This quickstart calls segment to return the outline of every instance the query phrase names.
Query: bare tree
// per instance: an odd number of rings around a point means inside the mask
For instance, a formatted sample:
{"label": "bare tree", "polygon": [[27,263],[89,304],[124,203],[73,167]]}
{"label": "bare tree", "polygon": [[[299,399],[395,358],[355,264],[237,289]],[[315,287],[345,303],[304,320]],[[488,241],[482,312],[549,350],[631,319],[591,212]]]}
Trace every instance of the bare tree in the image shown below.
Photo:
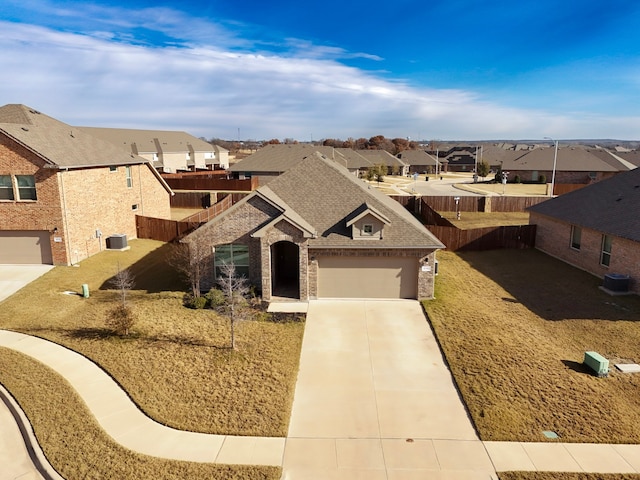
{"label": "bare tree", "polygon": [[211,248],[196,240],[189,243],[175,243],[169,255],[168,261],[189,283],[194,297],[199,297],[201,293],[201,285],[202,281],[209,272],[211,263],[210,258],[212,254]]}
{"label": "bare tree", "polygon": [[111,279],[110,284],[120,291],[122,306],[126,308],[126,300],[127,292],[133,288],[135,284],[134,276],[128,268],[124,270],[120,268],[119,262],[117,266],[117,271],[114,277]]}
{"label": "bare tree", "polygon": [[228,264],[224,263],[220,268],[221,274],[217,282],[224,296],[225,301],[221,309],[224,314],[228,317],[230,323],[231,341],[231,348],[236,350],[235,335],[235,331],[236,323],[244,317],[247,310],[247,304],[246,297],[250,291],[248,280],[243,276],[239,276],[233,263]]}
{"label": "bare tree", "polygon": [[118,262],[116,275],[111,279],[110,284],[120,291],[120,295],[121,303],[107,312],[106,321],[107,326],[111,328],[118,335],[127,336],[135,322],[135,317],[131,307],[127,305],[127,292],[132,289],[135,284],[134,276],[129,269],[121,269]]}

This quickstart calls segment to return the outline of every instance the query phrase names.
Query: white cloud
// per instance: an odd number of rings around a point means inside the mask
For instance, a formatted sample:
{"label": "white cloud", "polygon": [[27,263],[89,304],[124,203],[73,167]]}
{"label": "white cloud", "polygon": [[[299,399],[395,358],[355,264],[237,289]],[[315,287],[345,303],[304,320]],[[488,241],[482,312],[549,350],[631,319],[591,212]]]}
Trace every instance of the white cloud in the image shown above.
{"label": "white cloud", "polygon": [[[239,128],[242,137],[259,139],[292,137],[304,140],[331,137],[345,138],[376,135],[452,139],[571,137],[604,137],[633,138],[640,129],[640,118],[609,119],[582,115],[558,116],[543,111],[511,108],[484,99],[469,91],[419,88],[400,80],[388,80],[371,73],[339,63],[336,59],[366,54],[351,54],[338,48],[320,47],[296,42],[295,52],[282,55],[233,51],[227,47],[231,41],[240,46],[244,41],[224,32],[220,44],[214,46],[216,27],[203,21],[176,17],[176,12],[159,9],[147,10],[146,26],[151,29],[175,36],[179,24],[186,21],[195,26],[187,43],[177,46],[154,46],[149,43],[126,42],[123,33],[106,28],[117,15],[103,11],[99,31],[81,34],[16,23],[0,22],[0,62],[0,103],[23,103],[70,124],[138,128],[183,129],[197,136],[235,138]],[[137,20],[142,13],[129,13],[129,21]]]}

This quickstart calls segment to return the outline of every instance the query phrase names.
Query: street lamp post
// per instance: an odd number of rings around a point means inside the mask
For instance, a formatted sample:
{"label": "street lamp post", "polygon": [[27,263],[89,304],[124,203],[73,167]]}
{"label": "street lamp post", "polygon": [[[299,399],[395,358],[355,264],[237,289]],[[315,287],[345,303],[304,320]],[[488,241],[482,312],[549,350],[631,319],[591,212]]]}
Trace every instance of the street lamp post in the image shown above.
{"label": "street lamp post", "polygon": [[457,195],[454,199],[456,207],[456,216],[457,220],[460,220],[460,216],[459,205],[460,197],[458,196]]}
{"label": "street lamp post", "polygon": [[549,196],[553,197],[555,181],[556,169],[557,161],[558,145],[558,141],[553,139],[550,137],[543,137],[546,139],[550,140],[555,143],[554,155],[553,166],[551,183],[551,187],[550,191]]}

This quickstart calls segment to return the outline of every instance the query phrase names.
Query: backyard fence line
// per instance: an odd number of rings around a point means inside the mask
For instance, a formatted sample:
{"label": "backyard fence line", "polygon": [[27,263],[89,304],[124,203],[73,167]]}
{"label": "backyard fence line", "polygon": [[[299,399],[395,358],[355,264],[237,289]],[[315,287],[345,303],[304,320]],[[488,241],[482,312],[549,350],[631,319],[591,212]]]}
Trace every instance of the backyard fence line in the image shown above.
{"label": "backyard fence line", "polygon": [[455,251],[476,251],[507,248],[512,249],[518,249],[533,248],[535,245],[536,225],[507,226],[489,227],[475,229],[463,230],[453,227],[433,225],[426,225],[426,228],[432,233],[445,245],[448,250]]}

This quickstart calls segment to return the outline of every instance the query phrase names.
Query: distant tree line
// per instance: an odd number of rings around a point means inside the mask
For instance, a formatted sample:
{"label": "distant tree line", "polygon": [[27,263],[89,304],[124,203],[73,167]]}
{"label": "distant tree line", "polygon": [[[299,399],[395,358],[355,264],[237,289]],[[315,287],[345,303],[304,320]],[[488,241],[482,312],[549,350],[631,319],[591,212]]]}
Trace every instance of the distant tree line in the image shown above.
{"label": "distant tree line", "polygon": [[325,139],[322,144],[325,146],[331,146],[335,148],[350,148],[356,150],[385,150],[394,155],[406,150],[414,150],[419,148],[419,144],[408,139],[402,138],[387,139],[382,135],[377,135],[368,139],[364,138],[360,138],[356,139],[350,138],[344,141],[339,139]]}

